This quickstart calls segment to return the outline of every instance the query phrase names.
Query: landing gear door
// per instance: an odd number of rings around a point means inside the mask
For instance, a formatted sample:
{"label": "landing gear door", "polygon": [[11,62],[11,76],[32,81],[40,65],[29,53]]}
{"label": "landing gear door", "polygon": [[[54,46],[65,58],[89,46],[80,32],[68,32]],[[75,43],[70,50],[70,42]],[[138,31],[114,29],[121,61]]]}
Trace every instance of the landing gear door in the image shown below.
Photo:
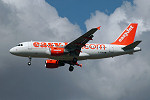
{"label": "landing gear door", "polygon": [[32,46],[33,42],[31,41],[32,42],[28,42],[28,50],[32,50]]}

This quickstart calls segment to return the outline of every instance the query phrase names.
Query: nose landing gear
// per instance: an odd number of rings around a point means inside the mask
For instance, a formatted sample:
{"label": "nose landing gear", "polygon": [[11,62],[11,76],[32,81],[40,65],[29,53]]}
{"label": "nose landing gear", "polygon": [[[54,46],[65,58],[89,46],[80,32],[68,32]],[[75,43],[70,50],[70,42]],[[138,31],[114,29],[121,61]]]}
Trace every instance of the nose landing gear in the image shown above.
{"label": "nose landing gear", "polygon": [[29,66],[31,65],[31,59],[33,58],[29,57],[28,67]]}

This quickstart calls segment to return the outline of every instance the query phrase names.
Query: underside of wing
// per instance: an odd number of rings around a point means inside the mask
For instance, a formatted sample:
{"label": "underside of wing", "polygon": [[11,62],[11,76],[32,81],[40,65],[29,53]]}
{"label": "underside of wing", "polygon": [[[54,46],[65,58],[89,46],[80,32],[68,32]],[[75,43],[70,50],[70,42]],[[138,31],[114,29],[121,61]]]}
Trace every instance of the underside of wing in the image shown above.
{"label": "underside of wing", "polygon": [[99,29],[100,31],[100,27],[96,28],[94,28],[89,31],[81,36],[75,40],[71,42],[67,45],[65,47],[66,50],[70,52],[70,55],[74,56],[78,56],[80,54],[81,50],[82,47],[85,46],[85,45],[90,39],[91,41],[94,36],[92,35]]}

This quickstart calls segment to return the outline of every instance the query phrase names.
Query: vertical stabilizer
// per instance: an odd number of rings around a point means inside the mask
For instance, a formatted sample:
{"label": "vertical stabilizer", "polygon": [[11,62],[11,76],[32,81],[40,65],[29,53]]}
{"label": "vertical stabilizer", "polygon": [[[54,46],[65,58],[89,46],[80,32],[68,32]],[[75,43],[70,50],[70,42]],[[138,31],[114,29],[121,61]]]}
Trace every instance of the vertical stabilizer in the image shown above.
{"label": "vertical stabilizer", "polygon": [[131,23],[123,32],[115,42],[114,42],[110,44],[123,45],[128,45],[134,42],[134,40],[136,32],[137,26],[139,24],[135,23]]}

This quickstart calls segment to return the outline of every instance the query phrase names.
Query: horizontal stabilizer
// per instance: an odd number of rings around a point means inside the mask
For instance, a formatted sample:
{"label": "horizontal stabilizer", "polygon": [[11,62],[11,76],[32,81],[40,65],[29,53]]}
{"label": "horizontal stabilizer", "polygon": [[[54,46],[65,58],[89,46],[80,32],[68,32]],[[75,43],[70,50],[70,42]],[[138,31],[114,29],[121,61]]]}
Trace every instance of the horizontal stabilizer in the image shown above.
{"label": "horizontal stabilizer", "polygon": [[133,43],[126,46],[121,49],[126,50],[133,49],[142,41],[137,41],[133,42]]}

